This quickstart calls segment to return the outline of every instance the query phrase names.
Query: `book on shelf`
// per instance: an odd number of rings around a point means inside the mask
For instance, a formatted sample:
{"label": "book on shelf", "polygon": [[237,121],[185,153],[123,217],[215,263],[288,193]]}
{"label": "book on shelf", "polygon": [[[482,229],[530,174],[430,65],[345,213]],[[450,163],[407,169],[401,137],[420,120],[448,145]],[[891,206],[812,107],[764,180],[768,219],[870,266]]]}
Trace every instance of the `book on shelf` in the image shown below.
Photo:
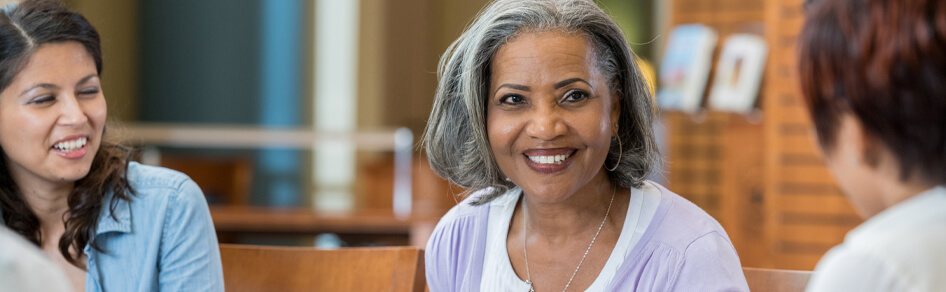
{"label": "book on shelf", "polygon": [[659,73],[659,87],[657,95],[658,106],[666,110],[677,110],[687,112],[694,112],[700,110],[712,61],[713,54],[718,38],[717,34],[713,29],[701,24],[685,24],[677,26],[671,31]]}
{"label": "book on shelf", "polygon": [[722,48],[709,97],[709,107],[715,110],[740,113],[747,113],[752,111],[757,100],[767,54],[767,46],[763,38],[755,35],[747,34],[736,34],[727,38]]}

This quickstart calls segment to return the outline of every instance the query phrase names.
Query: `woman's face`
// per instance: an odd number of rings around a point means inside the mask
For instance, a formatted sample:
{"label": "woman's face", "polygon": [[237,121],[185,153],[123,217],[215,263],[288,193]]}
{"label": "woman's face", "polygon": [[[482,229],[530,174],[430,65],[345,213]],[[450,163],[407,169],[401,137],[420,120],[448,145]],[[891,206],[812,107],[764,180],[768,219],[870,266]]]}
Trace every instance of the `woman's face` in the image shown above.
{"label": "woman's face", "polygon": [[100,144],[107,112],[106,106],[94,60],[79,42],[68,42],[44,44],[31,56],[23,69],[14,79],[11,84],[0,93],[0,144],[3,150],[5,162],[15,181],[23,188],[30,188],[45,183],[59,184],[75,182],[87,175]]}
{"label": "woman's face", "polygon": [[619,115],[616,97],[612,96],[607,81],[596,65],[596,57],[585,36],[553,32],[525,33],[514,38],[498,50],[492,60],[487,106],[487,132],[492,152],[502,172],[514,183],[531,196],[547,202],[558,202],[566,199],[595,179],[607,181],[607,177],[603,165],[609,149],[613,127]]}

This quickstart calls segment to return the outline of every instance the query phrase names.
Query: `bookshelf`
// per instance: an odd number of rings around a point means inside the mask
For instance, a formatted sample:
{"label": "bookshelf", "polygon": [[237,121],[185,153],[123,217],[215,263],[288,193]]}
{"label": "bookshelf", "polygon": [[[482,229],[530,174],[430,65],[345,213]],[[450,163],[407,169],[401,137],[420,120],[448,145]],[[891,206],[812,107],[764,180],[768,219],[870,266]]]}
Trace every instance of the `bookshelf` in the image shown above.
{"label": "bookshelf", "polygon": [[[803,0],[676,0],[671,9],[670,25],[700,23],[717,30],[720,46],[730,34],[751,33],[762,35],[769,45],[769,56],[760,92],[758,116],[706,111],[695,114],[664,111],[661,116],[667,135],[667,183],[669,188],[700,206],[723,224],[737,250],[744,266],[786,269],[812,270],[817,262],[828,249],[843,241],[844,235],[861,221],[834,182],[833,178],[824,166],[815,143],[809,133],[811,125],[798,90],[795,47],[804,19]],[[717,47],[713,62],[715,67],[720,51]]]}

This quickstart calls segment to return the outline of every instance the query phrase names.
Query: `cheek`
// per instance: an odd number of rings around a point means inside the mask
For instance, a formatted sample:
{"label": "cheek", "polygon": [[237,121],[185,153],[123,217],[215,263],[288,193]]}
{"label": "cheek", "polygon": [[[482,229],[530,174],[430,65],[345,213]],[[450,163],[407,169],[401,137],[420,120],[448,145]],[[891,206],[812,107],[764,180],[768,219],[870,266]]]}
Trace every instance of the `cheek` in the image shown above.
{"label": "cheek", "polygon": [[520,131],[523,124],[507,114],[501,113],[495,113],[487,112],[487,137],[494,154],[506,154],[511,153],[512,144],[514,143],[516,136]]}
{"label": "cheek", "polygon": [[107,107],[104,98],[99,98],[87,107],[86,112],[88,117],[95,127],[102,127],[107,117]]}
{"label": "cheek", "polygon": [[13,143],[18,144],[30,143],[35,138],[41,139],[48,133],[55,121],[42,115],[32,115],[25,111],[13,110],[0,112],[0,141],[7,144]]}
{"label": "cheek", "polygon": [[610,145],[612,126],[611,120],[609,114],[603,114],[600,112],[588,112],[575,117],[573,120],[573,124],[579,135],[584,136],[585,140],[596,145]]}
{"label": "cheek", "polygon": [[21,163],[44,154],[44,144],[48,137],[46,137],[51,127],[52,122],[48,122],[41,116],[32,116],[16,110],[0,111],[0,147],[2,147],[4,154]]}
{"label": "cheek", "polygon": [[850,197],[863,193],[860,188],[862,184],[857,174],[857,169],[848,162],[844,161],[839,157],[825,155],[824,157],[825,165],[834,178],[843,193]]}

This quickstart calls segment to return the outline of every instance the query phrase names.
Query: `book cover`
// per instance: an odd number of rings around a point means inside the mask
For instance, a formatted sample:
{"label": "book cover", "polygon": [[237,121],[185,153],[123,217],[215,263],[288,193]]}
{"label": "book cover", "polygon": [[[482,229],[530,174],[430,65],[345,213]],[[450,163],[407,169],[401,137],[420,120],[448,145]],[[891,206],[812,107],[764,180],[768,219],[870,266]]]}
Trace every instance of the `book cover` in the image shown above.
{"label": "book cover", "polygon": [[751,112],[756,102],[764,69],[767,52],[767,46],[763,38],[755,35],[745,34],[736,34],[729,37],[723,45],[713,81],[709,99],[709,107],[715,110],[743,113]]}
{"label": "book cover", "polygon": [[675,27],[669,37],[664,57],[659,72],[659,88],[657,96],[659,106],[666,110],[678,110],[688,112],[698,111],[701,106],[712,61],[713,52],[717,43],[717,33],[712,29],[706,26],[698,24],[687,24]]}

